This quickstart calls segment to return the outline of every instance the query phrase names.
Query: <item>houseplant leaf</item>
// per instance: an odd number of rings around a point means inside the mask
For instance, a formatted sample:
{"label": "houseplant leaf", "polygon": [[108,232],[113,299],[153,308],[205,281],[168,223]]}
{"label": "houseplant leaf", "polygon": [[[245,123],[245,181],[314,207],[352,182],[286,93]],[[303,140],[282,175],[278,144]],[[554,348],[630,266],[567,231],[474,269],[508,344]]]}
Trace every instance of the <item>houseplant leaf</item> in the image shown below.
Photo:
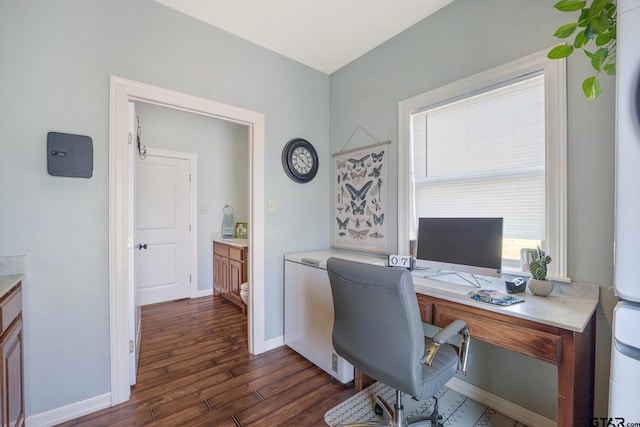
{"label": "houseplant leaf", "polygon": [[574,48],[581,48],[585,46],[588,43],[589,39],[585,36],[585,32],[586,31],[582,30],[576,36],[574,40],[574,45],[573,43]]}
{"label": "houseplant leaf", "polygon": [[[602,92],[602,88],[597,78],[600,73],[604,71],[607,75],[615,75],[616,45],[616,26],[617,20],[616,15],[617,9],[616,0],[560,0],[553,7],[563,12],[575,12],[580,11],[580,15],[577,21],[560,26],[553,35],[559,38],[567,38],[576,32],[578,28],[585,28],[577,32],[572,44],[557,46],[550,50],[546,56],[550,59],[558,59],[565,58],[571,55],[575,49],[583,49],[597,73],[583,81],[583,91],[588,99],[594,99]],[[586,49],[592,40],[598,49],[594,52]]]}
{"label": "houseplant leaf", "polygon": [[606,8],[612,1],[613,0],[593,0],[593,1],[589,10],[588,16],[591,17],[595,16],[600,14],[602,10]]}
{"label": "houseplant leaf", "polygon": [[607,44],[612,41],[615,37],[615,36],[616,35],[609,31],[599,33],[595,41],[597,46],[603,46]]}
{"label": "houseplant leaf", "polygon": [[602,87],[595,75],[584,80],[582,87],[584,93],[587,98],[591,100],[595,98],[600,95],[602,91]]}
{"label": "houseplant leaf", "polygon": [[601,48],[594,53],[584,50],[585,53],[591,60],[592,67],[597,71],[601,71],[605,61],[610,51],[606,48]]}
{"label": "houseplant leaf", "polygon": [[581,27],[586,27],[587,23],[588,23],[587,19],[589,10],[588,8],[584,8],[582,11],[580,16],[578,20],[578,26]]}
{"label": "houseplant leaf", "polygon": [[580,10],[586,5],[586,1],[574,0],[561,0],[553,6],[558,10],[565,12],[568,12]]}
{"label": "houseplant leaf", "polygon": [[571,24],[566,24],[558,28],[554,34],[555,37],[562,38],[566,38],[572,35],[575,31],[577,27],[577,23],[569,23]]}
{"label": "houseplant leaf", "polygon": [[607,14],[602,14],[595,16],[591,21],[591,26],[593,31],[596,36],[606,30],[609,26],[609,18],[605,15]]}
{"label": "houseplant leaf", "polygon": [[616,73],[616,68],[615,63],[611,63],[604,66],[604,71],[605,71],[607,75],[615,75]]}
{"label": "houseplant leaf", "polygon": [[573,46],[569,45],[560,45],[555,47],[546,55],[550,59],[558,59],[567,57],[573,52],[574,48]]}

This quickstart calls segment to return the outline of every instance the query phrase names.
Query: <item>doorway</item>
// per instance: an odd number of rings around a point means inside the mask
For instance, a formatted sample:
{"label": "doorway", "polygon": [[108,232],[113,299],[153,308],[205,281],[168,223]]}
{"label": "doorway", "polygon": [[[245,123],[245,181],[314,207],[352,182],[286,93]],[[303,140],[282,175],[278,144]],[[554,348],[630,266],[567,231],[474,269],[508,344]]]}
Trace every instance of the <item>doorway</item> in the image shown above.
{"label": "doorway", "polygon": [[109,274],[111,381],[111,404],[115,405],[127,401],[130,395],[128,357],[129,353],[128,328],[131,321],[128,311],[128,295],[126,287],[129,271],[128,254],[133,248],[133,240],[128,231],[127,222],[129,183],[133,180],[128,171],[128,101],[137,101],[149,103],[246,125],[249,130],[249,226],[252,231],[249,237],[249,246],[253,249],[248,270],[251,286],[248,319],[249,352],[259,354],[265,351],[264,325],[265,321],[264,294],[264,140],[265,119],[263,114],[201,98],[117,77],[111,75],[110,88],[109,144]]}

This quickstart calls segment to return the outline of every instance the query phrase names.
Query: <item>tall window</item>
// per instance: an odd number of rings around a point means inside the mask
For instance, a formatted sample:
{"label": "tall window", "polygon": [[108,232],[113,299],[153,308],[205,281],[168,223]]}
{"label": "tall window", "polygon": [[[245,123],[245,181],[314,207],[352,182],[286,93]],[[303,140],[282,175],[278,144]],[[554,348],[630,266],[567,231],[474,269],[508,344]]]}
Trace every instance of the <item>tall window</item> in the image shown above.
{"label": "tall window", "polygon": [[543,245],[545,228],[545,144],[544,75],[533,75],[519,81],[507,82],[502,86],[414,113],[411,118],[411,139],[413,154],[413,172],[416,217],[446,217],[471,216],[504,218],[503,267],[518,268],[520,248],[534,248]]}
{"label": "tall window", "polygon": [[[566,142],[559,128],[564,129],[564,95],[556,93],[564,83],[557,81],[557,72],[549,72],[547,59],[538,56],[525,58],[526,67],[519,61],[400,103],[400,117],[408,129],[403,133],[408,169],[399,168],[399,187],[406,179],[408,192],[407,205],[408,237],[399,227],[399,249],[403,246],[402,238],[411,238],[419,217],[504,217],[503,270],[516,272],[519,267],[520,249],[542,247],[555,258],[550,267],[550,277],[566,278],[564,232],[565,228]],[[399,200],[401,223],[403,208]]]}

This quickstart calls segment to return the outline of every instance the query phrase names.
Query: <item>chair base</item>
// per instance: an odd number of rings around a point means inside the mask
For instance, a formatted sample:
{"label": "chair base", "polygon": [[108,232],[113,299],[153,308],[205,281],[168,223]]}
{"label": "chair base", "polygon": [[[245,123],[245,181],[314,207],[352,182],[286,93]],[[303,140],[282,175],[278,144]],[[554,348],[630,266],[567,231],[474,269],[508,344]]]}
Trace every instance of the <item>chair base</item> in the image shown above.
{"label": "chair base", "polygon": [[378,395],[375,396],[376,408],[376,414],[385,416],[389,420],[385,422],[361,423],[343,425],[340,427],[366,427],[370,426],[391,427],[443,427],[442,418],[438,411],[438,401],[434,395],[435,402],[432,414],[428,416],[411,417],[407,418],[404,417],[402,402],[402,393],[396,389],[396,402],[395,409],[392,409],[385,399]]}

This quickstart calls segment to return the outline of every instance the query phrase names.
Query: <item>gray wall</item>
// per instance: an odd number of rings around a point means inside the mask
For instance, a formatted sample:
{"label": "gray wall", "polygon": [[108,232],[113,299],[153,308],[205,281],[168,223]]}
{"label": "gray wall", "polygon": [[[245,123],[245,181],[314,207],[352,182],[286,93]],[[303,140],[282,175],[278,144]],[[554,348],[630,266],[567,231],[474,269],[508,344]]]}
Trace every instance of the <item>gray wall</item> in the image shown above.
{"label": "gray wall", "polygon": [[[397,105],[399,101],[552,46],[559,42],[551,36],[556,28],[568,22],[571,15],[558,12],[553,7],[555,1],[457,0],[448,6],[331,75],[331,152],[339,151],[357,124],[361,125],[379,140],[391,140],[391,159],[397,159]],[[591,73],[590,66],[583,53],[579,52],[568,60],[568,271],[574,281],[600,285],[602,290],[597,319],[596,415],[606,416],[608,391],[611,315],[615,299],[608,290],[612,286],[614,159],[614,78],[603,78],[604,92],[596,101],[587,101],[581,91],[581,81]],[[473,349],[474,365],[467,380],[548,417],[555,418],[555,392],[556,370],[553,366],[478,343]],[[397,186],[397,171],[391,166],[388,184],[392,195]],[[511,382],[497,377],[501,373],[513,374]],[[363,137],[351,145],[372,143]],[[391,224],[395,222],[393,205],[389,210]]]}
{"label": "gray wall", "polygon": [[220,234],[223,215],[223,208],[227,203],[234,208],[234,219],[238,222],[247,222],[248,218],[249,187],[248,178],[249,157],[248,128],[238,124],[136,101],[136,114],[140,117],[142,132],[142,144],[150,148],[187,152],[197,154],[197,203],[198,290],[212,289],[213,278],[212,269],[212,233]]}
{"label": "gray wall", "polygon": [[[110,389],[108,262],[108,119],[110,74],[264,113],[266,119],[265,200],[276,199],[278,212],[266,215],[265,268],[266,339],[282,336],[282,256],[286,252],[325,247],[329,244],[329,174],[323,167],[314,181],[304,185],[294,184],[282,171],[280,153],[286,141],[297,136],[312,140],[322,159],[329,159],[329,76],[316,71],[149,0],[58,0],[0,1],[0,188],[0,255],[27,255],[27,274],[24,285],[25,386],[27,415],[37,414],[107,393]],[[46,135],[51,130],[92,136],[94,147],[94,173],[91,179],[51,177],[46,173]]]}

